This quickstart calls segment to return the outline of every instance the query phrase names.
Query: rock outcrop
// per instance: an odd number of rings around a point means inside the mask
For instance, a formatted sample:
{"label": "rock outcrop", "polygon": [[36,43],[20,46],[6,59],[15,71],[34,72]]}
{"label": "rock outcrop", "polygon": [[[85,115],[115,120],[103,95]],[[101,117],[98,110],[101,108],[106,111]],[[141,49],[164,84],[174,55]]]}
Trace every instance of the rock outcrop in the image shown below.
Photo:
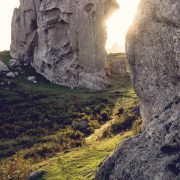
{"label": "rock outcrop", "polygon": [[120,74],[124,75],[129,74],[129,63],[128,63],[126,54],[123,54],[118,53],[114,54],[111,54],[107,56],[106,66],[105,66],[108,71],[109,68],[110,73],[113,74]]}
{"label": "rock outcrop", "polygon": [[9,70],[9,69],[6,64],[2,61],[0,59],[0,73],[4,72],[8,72]]}
{"label": "rock outcrop", "polygon": [[98,90],[103,89],[108,85],[108,81],[105,75],[104,67],[106,56],[105,46],[106,38],[106,34],[105,21],[108,17],[118,6],[117,2],[114,0],[86,0],[82,1],[76,0],[21,0],[19,9],[15,9],[12,22],[12,32],[11,55],[14,59],[18,59],[25,63],[31,63],[38,73],[42,74],[45,77],[52,82],[62,85],[72,87],[87,87],[91,89],[96,89]]}
{"label": "rock outcrop", "polygon": [[132,74],[132,81],[141,104],[141,111],[143,118],[143,133],[133,138],[128,139],[117,148],[113,155],[106,159],[100,168],[96,176],[96,180],[100,180],[104,179],[111,180],[167,180],[180,180],[180,3],[178,0],[174,1],[170,0],[141,0],[141,2],[133,25],[130,29],[127,36],[127,43],[126,47],[131,68]]}

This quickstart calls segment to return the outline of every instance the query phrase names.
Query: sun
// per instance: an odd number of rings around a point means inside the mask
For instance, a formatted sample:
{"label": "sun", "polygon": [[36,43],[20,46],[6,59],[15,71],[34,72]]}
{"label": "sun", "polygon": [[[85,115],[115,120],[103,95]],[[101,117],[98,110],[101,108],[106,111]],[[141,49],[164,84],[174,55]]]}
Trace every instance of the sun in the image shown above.
{"label": "sun", "polygon": [[[140,0],[117,0],[118,4],[119,2],[120,8],[106,21],[108,39],[107,40],[106,47],[107,51],[109,51],[113,50],[113,47],[116,48],[123,52],[125,51],[125,39],[128,29],[132,22],[137,10],[138,5]],[[118,48],[117,47],[118,45]]]}

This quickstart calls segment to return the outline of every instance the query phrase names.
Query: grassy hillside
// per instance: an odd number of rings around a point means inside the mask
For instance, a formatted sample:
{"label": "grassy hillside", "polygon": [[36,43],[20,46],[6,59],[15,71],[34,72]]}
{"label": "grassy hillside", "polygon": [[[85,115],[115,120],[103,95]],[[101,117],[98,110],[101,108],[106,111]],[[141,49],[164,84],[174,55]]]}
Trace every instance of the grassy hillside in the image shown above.
{"label": "grassy hillside", "polygon": [[109,57],[117,58],[121,60],[122,59],[123,60],[127,60],[127,54],[125,53],[109,53],[108,56]]}
{"label": "grassy hillside", "polygon": [[43,162],[40,164],[38,164],[39,168],[43,169],[45,170],[45,174],[43,178],[49,180],[65,180],[69,179],[73,180],[77,179],[80,180],[92,180],[95,176],[96,172],[98,168],[102,162],[108,155],[112,153],[116,146],[121,142],[127,138],[132,136],[134,132],[130,131],[123,134],[115,136],[111,138],[106,139],[102,141],[97,141],[89,145],[76,149],[73,150],[69,152],[58,154],[53,158]]}
{"label": "grassy hillside", "polygon": [[[112,85],[105,91],[97,92],[91,91],[84,89],[71,89],[52,84],[39,75],[31,68],[27,67],[23,68],[17,77],[13,79],[2,76],[0,78],[0,170],[0,179],[4,180],[9,179],[17,179],[22,180],[26,179],[32,171],[43,167],[46,172],[44,179],[69,179],[84,179],[92,179],[99,165],[102,161],[114,148],[120,141],[139,132],[139,117],[130,111],[137,105],[137,98],[131,85],[129,76],[111,75],[110,80]],[[0,58],[7,63],[9,58],[8,53],[0,53]],[[35,84],[27,80],[27,76],[36,76],[38,83]]]}

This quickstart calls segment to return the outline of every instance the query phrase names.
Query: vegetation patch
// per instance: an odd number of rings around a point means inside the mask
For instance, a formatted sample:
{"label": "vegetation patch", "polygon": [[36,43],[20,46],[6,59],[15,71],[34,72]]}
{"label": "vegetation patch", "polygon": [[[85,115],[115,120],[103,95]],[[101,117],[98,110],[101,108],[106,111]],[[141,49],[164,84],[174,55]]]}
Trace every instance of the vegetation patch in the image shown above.
{"label": "vegetation patch", "polygon": [[140,114],[140,109],[138,105],[134,105],[134,107],[132,107],[127,110],[123,109],[125,108],[120,108],[118,114],[117,112],[117,117],[115,119],[108,128],[104,130],[102,137],[104,138],[109,137],[111,137],[118,134],[130,129],[133,129],[133,131],[135,135],[139,133],[141,133],[141,126],[142,122]]}
{"label": "vegetation patch", "polygon": [[94,179],[96,173],[98,169],[102,162],[103,161],[110,155],[119,143],[133,135],[133,131],[130,131],[123,134],[112,137],[114,138],[109,138],[102,141],[98,141],[93,144],[85,146],[81,148],[75,149],[69,152],[58,154],[53,158],[38,164],[38,168],[40,168],[44,169],[46,173],[44,177],[42,178],[49,180],[64,180],[69,179],[76,180],[74,179],[90,180]]}
{"label": "vegetation patch", "polygon": [[11,58],[10,53],[9,55],[9,51],[3,51],[1,52],[0,53],[0,60],[2,60],[5,64],[9,64],[8,63]]}
{"label": "vegetation patch", "polygon": [[[126,137],[132,136],[134,130],[123,136],[115,135],[127,131],[136,125],[138,129],[140,123],[137,123],[136,116],[128,126],[130,115],[128,111],[134,107],[137,103],[137,98],[131,85],[129,76],[111,75],[110,78],[112,85],[105,91],[96,92],[85,89],[71,89],[53,84],[49,83],[46,79],[39,75],[30,67],[21,67],[19,74],[16,78],[10,78],[3,76],[0,77],[0,92],[0,179],[4,180],[11,179],[16,179],[23,180],[27,178],[31,172],[40,168],[42,164],[47,171],[46,176],[49,180],[52,172],[57,173],[58,178],[63,178],[72,177],[68,169],[74,174],[77,168],[77,173],[75,177],[85,177],[92,180],[99,165],[106,156],[109,155],[120,140],[122,140]],[[55,155],[58,158],[60,163],[64,163],[60,170],[54,171],[58,167],[54,164],[52,168],[46,168],[47,162],[48,164]],[[113,126],[117,125],[116,121],[123,123],[121,130],[111,131]],[[8,53],[2,52],[0,56],[6,63],[9,58]],[[29,76],[35,76],[38,83],[34,83],[27,80]],[[124,111],[121,115],[118,114],[123,106]],[[69,159],[72,163],[64,162]],[[94,138],[98,133],[98,138]],[[99,151],[94,147],[99,147]],[[86,154],[88,158],[84,159]],[[63,173],[67,172],[67,176]],[[87,153],[90,149],[90,154]],[[78,159],[81,161],[76,161]]]}

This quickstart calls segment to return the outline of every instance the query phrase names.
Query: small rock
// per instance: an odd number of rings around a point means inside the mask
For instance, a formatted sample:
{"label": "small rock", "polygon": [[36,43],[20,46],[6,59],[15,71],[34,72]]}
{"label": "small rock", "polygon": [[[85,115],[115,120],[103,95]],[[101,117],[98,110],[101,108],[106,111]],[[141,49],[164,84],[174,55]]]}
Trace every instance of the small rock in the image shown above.
{"label": "small rock", "polygon": [[29,61],[24,60],[23,62],[23,66],[29,66],[29,64],[30,66]]}
{"label": "small rock", "polygon": [[15,75],[18,76],[20,74],[17,72],[15,72]]}
{"label": "small rock", "polygon": [[21,67],[17,67],[16,70],[21,71],[22,71],[22,68]]}
{"label": "small rock", "polygon": [[6,76],[11,78],[15,78],[15,76],[16,76],[14,72],[10,72],[6,73]]}
{"label": "small rock", "polygon": [[39,171],[32,172],[29,177],[28,180],[37,180],[37,178],[41,178],[45,173],[45,171],[43,170],[37,170]]}
{"label": "small rock", "polygon": [[34,82],[32,83],[37,83],[36,77],[34,76],[30,76],[26,79],[29,81]]}
{"label": "small rock", "polygon": [[140,116],[140,106],[136,106],[134,107],[129,111],[135,114],[136,116]]}
{"label": "small rock", "polygon": [[7,66],[4,62],[0,60],[0,72],[9,72],[9,68]]}
{"label": "small rock", "polygon": [[[92,90],[104,90],[110,84],[104,72],[104,67],[106,56],[106,52],[104,47],[104,43],[106,39],[106,30],[104,27],[104,22],[111,15],[114,10],[118,9],[119,5],[115,0],[95,0],[91,1],[59,0],[49,0],[27,1],[21,0],[20,3],[19,9],[15,9],[14,15],[12,19],[11,57],[20,57],[24,66],[29,66],[31,63],[35,70],[51,82],[64,86],[77,88],[78,87],[88,88]],[[51,27],[51,34],[47,35],[47,33]],[[60,18],[55,18],[57,13]],[[26,16],[24,19],[24,12],[26,12]],[[62,16],[58,11],[63,12]],[[44,20],[44,12],[46,17]],[[43,29],[48,29],[45,31],[41,30]],[[59,23],[63,25],[58,26]]]}
{"label": "small rock", "polygon": [[16,59],[10,59],[9,62],[9,66],[11,67],[15,67],[20,66],[20,62]]}

